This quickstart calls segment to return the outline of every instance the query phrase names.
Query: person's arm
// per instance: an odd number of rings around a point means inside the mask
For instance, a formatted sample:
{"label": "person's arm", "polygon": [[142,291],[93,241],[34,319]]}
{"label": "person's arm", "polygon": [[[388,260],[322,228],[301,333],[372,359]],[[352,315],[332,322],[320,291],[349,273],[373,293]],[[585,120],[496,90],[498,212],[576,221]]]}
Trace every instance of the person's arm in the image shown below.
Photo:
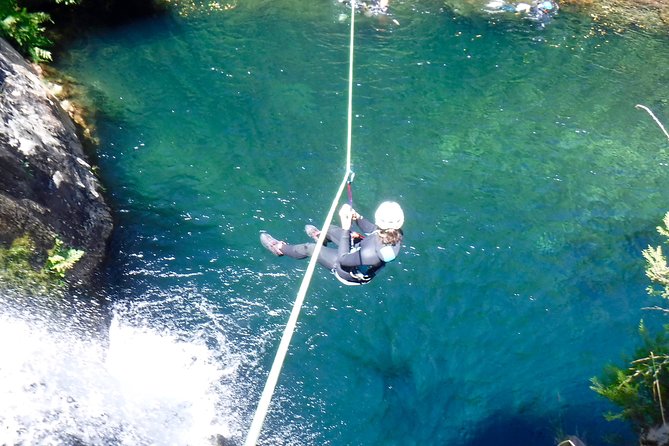
{"label": "person's arm", "polygon": [[378,228],[372,221],[368,220],[363,217],[359,218],[361,219],[356,219],[356,223],[360,229],[363,233],[369,234],[377,230]]}
{"label": "person's arm", "polygon": [[356,212],[347,204],[343,204],[339,212],[341,223],[341,228],[344,230],[341,233],[340,240],[338,244],[338,254],[340,258],[345,255],[349,253],[351,248],[350,232],[353,216]]}
{"label": "person's arm", "polygon": [[351,248],[351,236],[350,238],[352,220],[360,216],[348,204],[344,204],[341,208],[339,213],[341,221],[341,225],[342,229],[338,247],[339,264],[346,267],[354,267],[364,265],[361,252],[363,252],[361,248],[352,253],[350,252]]}
{"label": "person's arm", "polygon": [[363,233],[367,233],[368,234],[374,232],[378,227],[371,221],[366,219],[356,211],[352,209],[352,219],[355,220],[357,225]]}
{"label": "person's arm", "polygon": [[346,267],[355,267],[365,265],[375,265],[382,262],[376,253],[376,250],[378,242],[375,236],[371,236],[363,241],[360,247],[355,252],[350,252],[351,246],[350,228],[351,228],[352,219],[356,219],[356,221],[363,221],[367,222],[367,228],[371,227],[372,231],[376,229],[376,225],[364,219],[347,204],[344,204],[340,211],[341,225],[342,229],[338,247],[339,265]]}

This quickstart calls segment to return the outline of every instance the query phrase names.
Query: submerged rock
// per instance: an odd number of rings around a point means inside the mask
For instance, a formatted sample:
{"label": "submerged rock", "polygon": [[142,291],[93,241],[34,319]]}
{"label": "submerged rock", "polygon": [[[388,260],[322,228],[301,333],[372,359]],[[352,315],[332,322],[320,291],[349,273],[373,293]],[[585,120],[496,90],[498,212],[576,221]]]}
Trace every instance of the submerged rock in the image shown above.
{"label": "submerged rock", "polygon": [[640,445],[645,446],[664,446],[669,445],[669,424],[665,424],[645,430],[642,434],[640,441]]}
{"label": "submerged rock", "polygon": [[5,41],[0,40],[0,243],[6,244],[26,234],[35,242],[39,259],[45,260],[49,249],[53,247],[55,239],[59,238],[69,247],[85,250],[85,254],[67,274],[68,281],[75,286],[86,285],[100,266],[106,254],[107,242],[112,230],[112,220],[109,208],[100,192],[101,188],[87,160],[73,122],[49,91],[34,68]]}

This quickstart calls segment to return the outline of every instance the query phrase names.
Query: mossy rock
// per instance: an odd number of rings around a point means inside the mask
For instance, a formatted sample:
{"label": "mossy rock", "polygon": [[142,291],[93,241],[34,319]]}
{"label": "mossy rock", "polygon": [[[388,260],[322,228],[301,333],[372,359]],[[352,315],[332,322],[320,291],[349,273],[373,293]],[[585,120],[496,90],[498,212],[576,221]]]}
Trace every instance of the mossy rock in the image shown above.
{"label": "mossy rock", "polygon": [[49,255],[45,262],[40,264],[42,260],[34,243],[29,236],[25,235],[16,239],[8,246],[0,246],[0,290],[8,290],[17,291],[25,295],[60,294],[67,288],[66,273],[84,255],[83,251],[67,248],[59,239],[55,240],[53,248],[49,251]]}

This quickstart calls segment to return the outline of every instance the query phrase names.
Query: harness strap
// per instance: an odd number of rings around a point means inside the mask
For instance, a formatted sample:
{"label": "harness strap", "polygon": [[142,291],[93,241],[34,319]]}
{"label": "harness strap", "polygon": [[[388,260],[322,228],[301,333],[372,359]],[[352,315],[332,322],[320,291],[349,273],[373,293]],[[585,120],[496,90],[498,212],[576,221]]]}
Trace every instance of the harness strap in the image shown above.
{"label": "harness strap", "polygon": [[332,272],[337,280],[338,280],[343,284],[349,286],[357,286],[362,285],[367,282],[355,282],[349,281],[341,277],[338,272],[336,268],[333,268]]}
{"label": "harness strap", "polygon": [[335,266],[332,270],[334,275],[339,281],[345,285],[350,286],[357,286],[362,285],[367,283],[372,279],[360,273],[346,272],[352,277],[359,278],[359,281],[351,281],[344,278],[340,275],[338,270]]}

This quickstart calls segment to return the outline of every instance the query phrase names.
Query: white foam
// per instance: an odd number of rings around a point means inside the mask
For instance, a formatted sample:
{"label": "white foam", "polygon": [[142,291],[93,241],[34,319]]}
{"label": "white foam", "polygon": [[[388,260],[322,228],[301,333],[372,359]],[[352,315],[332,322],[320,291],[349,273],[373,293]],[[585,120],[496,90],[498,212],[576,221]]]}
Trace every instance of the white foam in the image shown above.
{"label": "white foam", "polygon": [[236,367],[234,356],[227,358],[218,350],[208,348],[204,337],[189,337],[177,331],[162,330],[117,316],[112,320],[108,341],[66,329],[60,324],[41,319],[33,319],[17,314],[0,314],[0,444],[21,444],[60,445],[68,443],[134,445],[171,445],[208,444],[213,436],[220,435],[227,437],[238,435],[233,408],[236,404],[233,386]]}

